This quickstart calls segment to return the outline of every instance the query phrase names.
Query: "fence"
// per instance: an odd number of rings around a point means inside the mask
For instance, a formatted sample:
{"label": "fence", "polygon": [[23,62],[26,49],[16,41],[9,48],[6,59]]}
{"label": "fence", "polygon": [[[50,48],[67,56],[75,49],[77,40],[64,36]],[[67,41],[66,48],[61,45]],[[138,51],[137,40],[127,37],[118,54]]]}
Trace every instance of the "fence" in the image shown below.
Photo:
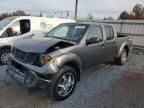
{"label": "fence", "polygon": [[100,21],[95,21],[97,22],[106,23],[113,24],[118,33],[122,33],[124,34],[131,35],[133,40],[133,45],[140,46],[144,47],[144,20],[104,20]]}

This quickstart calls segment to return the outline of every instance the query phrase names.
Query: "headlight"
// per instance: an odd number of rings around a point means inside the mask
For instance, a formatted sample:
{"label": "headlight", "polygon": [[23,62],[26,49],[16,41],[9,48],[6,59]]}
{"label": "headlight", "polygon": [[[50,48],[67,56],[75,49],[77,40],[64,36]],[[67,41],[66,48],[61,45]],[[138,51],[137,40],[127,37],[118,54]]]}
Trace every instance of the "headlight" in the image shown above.
{"label": "headlight", "polygon": [[44,64],[48,63],[52,58],[51,56],[47,55],[42,55],[41,58],[41,63]]}

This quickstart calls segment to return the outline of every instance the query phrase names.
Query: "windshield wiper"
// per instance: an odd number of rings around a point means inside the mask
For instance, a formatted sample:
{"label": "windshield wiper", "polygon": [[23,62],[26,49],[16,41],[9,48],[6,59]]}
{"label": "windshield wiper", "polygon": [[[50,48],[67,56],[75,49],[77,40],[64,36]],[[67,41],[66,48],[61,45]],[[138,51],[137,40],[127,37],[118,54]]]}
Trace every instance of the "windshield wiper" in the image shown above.
{"label": "windshield wiper", "polygon": [[53,36],[45,36],[47,37],[59,39],[65,40],[64,39],[59,37]]}

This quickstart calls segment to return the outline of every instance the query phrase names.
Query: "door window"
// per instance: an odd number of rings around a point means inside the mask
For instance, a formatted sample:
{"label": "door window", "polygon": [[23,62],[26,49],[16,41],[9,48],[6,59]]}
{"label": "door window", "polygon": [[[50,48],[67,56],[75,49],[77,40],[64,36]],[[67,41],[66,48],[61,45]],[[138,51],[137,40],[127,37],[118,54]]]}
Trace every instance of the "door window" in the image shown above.
{"label": "door window", "polygon": [[2,37],[8,37],[19,36],[26,33],[30,31],[30,21],[28,20],[21,20],[19,21],[18,21],[11,25],[2,35]]}
{"label": "door window", "polygon": [[30,32],[30,20],[20,20],[20,28],[21,34],[24,34]]}
{"label": "door window", "polygon": [[112,40],[114,37],[113,28],[110,26],[105,26],[104,29],[105,27],[106,36],[106,40]]}
{"label": "door window", "polygon": [[103,40],[102,28],[98,26],[97,27],[93,27],[90,31],[88,35],[89,35],[89,38],[97,38],[98,43],[99,42],[102,42]]}

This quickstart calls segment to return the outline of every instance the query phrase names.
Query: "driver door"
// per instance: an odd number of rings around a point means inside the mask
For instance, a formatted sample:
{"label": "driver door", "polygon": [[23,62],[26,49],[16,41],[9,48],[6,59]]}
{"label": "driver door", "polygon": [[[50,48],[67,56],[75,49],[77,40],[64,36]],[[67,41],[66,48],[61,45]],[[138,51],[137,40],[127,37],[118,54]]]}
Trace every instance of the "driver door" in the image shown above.
{"label": "driver door", "polygon": [[18,21],[14,23],[8,28],[5,30],[5,31],[2,35],[0,39],[1,42],[9,43],[10,42],[11,43],[17,40],[18,39],[25,37],[26,36],[31,34],[29,34],[30,32],[30,21],[25,23],[25,26],[24,24],[24,20],[19,20],[21,21]]}
{"label": "driver door", "polygon": [[103,36],[102,27],[100,26],[93,26],[95,27],[91,27],[91,29],[89,31],[87,38],[87,40],[91,38],[97,38],[98,41],[94,43],[87,44],[84,49],[84,51],[86,55],[86,60],[85,62],[87,66],[95,64],[97,64],[103,61],[104,51],[104,47]]}

